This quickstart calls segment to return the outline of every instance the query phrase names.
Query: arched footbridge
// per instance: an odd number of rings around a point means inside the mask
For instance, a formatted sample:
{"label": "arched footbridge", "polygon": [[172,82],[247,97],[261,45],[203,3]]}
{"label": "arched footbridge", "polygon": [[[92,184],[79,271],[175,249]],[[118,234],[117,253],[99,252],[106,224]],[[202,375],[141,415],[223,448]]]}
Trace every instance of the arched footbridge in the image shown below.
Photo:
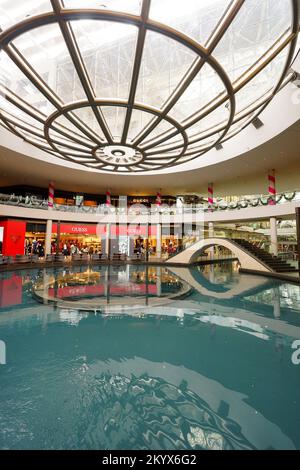
{"label": "arched footbridge", "polygon": [[213,246],[218,246],[223,247],[229,250],[233,253],[234,257],[238,258],[240,264],[242,269],[253,270],[267,272],[274,272],[274,270],[254,255],[234,241],[224,238],[207,238],[195,243],[176,255],[166,261],[167,264],[181,264],[186,265],[195,263],[200,255],[207,249]]}

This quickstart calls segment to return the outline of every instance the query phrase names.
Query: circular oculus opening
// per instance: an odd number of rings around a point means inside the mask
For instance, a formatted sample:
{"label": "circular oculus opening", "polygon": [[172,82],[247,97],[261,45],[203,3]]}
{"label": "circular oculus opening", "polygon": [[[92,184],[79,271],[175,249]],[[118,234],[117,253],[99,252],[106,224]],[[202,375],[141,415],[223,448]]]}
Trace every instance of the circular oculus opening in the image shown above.
{"label": "circular oculus opening", "polygon": [[126,153],[122,150],[113,150],[111,151],[112,155],[119,157],[126,155],[124,154]]}
{"label": "circular oculus opening", "polygon": [[143,161],[143,157],[142,153],[138,151],[133,148],[125,146],[124,147],[118,146],[106,146],[97,149],[94,154],[99,160],[106,164],[121,166],[131,166],[139,163]]}

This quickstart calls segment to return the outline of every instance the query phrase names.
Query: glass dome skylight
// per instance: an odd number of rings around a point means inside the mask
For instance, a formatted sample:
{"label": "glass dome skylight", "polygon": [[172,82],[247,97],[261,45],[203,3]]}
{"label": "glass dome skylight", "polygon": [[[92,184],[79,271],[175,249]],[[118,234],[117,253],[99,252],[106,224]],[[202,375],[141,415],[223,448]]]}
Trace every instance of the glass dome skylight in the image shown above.
{"label": "glass dome skylight", "polygon": [[291,77],[290,66],[294,56],[298,29],[298,9],[296,0],[133,0],[0,0],[0,124],[36,146],[61,158],[102,171],[125,172],[153,171],[174,166],[202,156],[212,148],[239,132],[257,116],[271,100],[283,83]]}

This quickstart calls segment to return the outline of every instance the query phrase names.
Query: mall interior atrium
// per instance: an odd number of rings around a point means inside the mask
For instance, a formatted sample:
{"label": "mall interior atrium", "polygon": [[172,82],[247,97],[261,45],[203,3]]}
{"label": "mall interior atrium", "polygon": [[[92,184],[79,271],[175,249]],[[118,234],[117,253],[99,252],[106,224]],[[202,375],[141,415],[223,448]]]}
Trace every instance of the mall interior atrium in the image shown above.
{"label": "mall interior atrium", "polygon": [[[0,0],[0,449],[21,450],[55,449],[102,450],[300,449],[300,403],[294,391],[300,384],[300,269],[300,56],[299,52],[300,0],[59,0]],[[216,369],[214,339],[218,338],[218,349],[224,348],[220,369]],[[236,360],[237,377],[228,368]],[[273,397],[274,407],[265,399],[268,393]],[[60,396],[54,404],[50,396]]]}

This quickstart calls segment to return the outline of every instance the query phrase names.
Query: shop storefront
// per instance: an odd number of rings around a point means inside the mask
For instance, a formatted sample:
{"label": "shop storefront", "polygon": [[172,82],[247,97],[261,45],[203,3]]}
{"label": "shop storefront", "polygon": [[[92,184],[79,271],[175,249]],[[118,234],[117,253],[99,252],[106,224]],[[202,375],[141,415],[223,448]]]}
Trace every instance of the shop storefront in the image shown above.
{"label": "shop storefront", "polygon": [[[62,252],[67,249],[68,254],[79,252],[94,253],[99,253],[105,250],[105,225],[89,224],[83,224],[61,223],[59,228],[60,232],[59,239],[59,251]],[[52,230],[52,243],[53,249],[55,251],[58,234],[58,223],[53,223]]]}
{"label": "shop storefront", "polygon": [[135,254],[143,254],[148,247],[149,252],[155,254],[157,246],[157,230],[156,226],[139,225],[123,225],[112,225],[110,229],[111,243],[110,251],[112,254],[118,252],[123,253],[129,256],[133,256]]}
{"label": "shop storefront", "polygon": [[2,255],[10,256],[14,256],[18,254],[24,254],[25,241],[26,221],[22,220],[13,219],[1,220],[0,222],[2,242],[1,247]]}
{"label": "shop storefront", "polygon": [[[111,224],[108,238],[106,232],[106,224],[96,224],[62,223],[53,222],[52,227],[52,235],[51,239],[52,253],[56,252],[57,240],[59,244],[59,251],[68,254],[79,252],[92,253],[108,253],[108,248],[110,254],[121,253],[131,256],[144,253],[149,249],[149,254],[155,256],[159,250],[167,254],[174,253],[182,247],[182,229],[181,225],[162,226],[161,239],[158,244],[157,236],[159,236],[157,225],[123,224]],[[0,245],[3,255],[15,256],[17,254],[30,254],[37,253],[43,256],[46,236],[46,222],[42,221],[9,220],[0,221]],[[109,247],[105,246],[109,237]]]}
{"label": "shop storefront", "polygon": [[168,254],[169,255],[173,254],[179,251],[182,247],[182,239],[183,235],[182,230],[182,224],[173,224],[171,225],[162,225],[162,242],[161,240],[162,246],[162,254],[164,255]]}
{"label": "shop storefront", "polygon": [[[60,226],[60,240],[59,247],[61,252],[65,244],[70,251],[71,245],[76,246],[80,251],[97,252],[101,251],[102,246],[101,239],[101,227],[97,228],[97,224],[85,224],[83,225],[63,223]],[[45,245],[46,229],[46,223],[26,223],[25,244],[25,254],[30,254],[36,251],[36,246]],[[57,233],[57,223],[54,223],[52,227],[52,252],[56,251]],[[103,236],[106,234],[103,230]]]}
{"label": "shop storefront", "polygon": [[26,222],[25,243],[24,254],[31,254],[39,252],[38,254],[43,255],[43,252],[45,243],[46,223],[44,222]]}

